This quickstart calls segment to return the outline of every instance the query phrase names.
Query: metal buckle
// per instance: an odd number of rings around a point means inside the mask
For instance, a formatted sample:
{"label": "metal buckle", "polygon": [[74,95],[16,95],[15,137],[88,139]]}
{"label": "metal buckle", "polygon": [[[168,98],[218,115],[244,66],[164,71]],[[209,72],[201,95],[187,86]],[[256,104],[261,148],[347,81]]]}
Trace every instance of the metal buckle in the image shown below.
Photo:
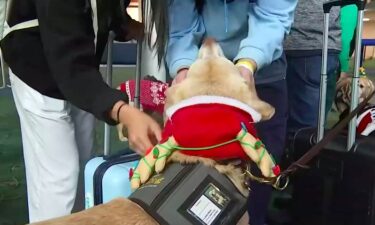
{"label": "metal buckle", "polygon": [[259,183],[266,184],[270,185],[277,190],[282,191],[286,189],[288,185],[290,180],[289,177],[287,177],[283,186],[281,186],[283,182],[282,181],[283,176],[279,175],[278,177],[270,178],[259,177],[254,175],[250,172],[250,168],[249,163],[246,167],[245,171],[245,175],[246,175],[252,180],[254,180],[258,182]]}

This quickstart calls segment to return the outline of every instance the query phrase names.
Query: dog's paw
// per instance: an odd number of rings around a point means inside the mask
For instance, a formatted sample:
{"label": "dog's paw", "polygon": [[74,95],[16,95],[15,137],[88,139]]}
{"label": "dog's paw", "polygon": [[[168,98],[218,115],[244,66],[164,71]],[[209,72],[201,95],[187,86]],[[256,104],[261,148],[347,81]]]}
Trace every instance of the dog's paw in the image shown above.
{"label": "dog's paw", "polygon": [[154,156],[157,158],[155,166],[155,171],[158,173],[162,172],[165,167],[166,163],[168,160],[168,159],[172,154],[175,149],[174,146],[177,146],[177,143],[173,137],[170,137],[167,141],[161,144],[157,145],[157,148],[154,149]]}
{"label": "dog's paw", "polygon": [[149,178],[153,175],[156,161],[157,158],[153,156],[153,151],[151,151],[139,161],[139,163],[131,177],[131,187],[133,190],[136,189],[141,185],[147,182]]}
{"label": "dog's paw", "polygon": [[131,189],[134,190],[138,189],[140,187],[141,183],[139,174],[136,170],[132,176],[130,184],[131,184]]}
{"label": "dog's paw", "polygon": [[243,133],[241,133],[246,131],[242,131],[237,135],[240,139],[240,143],[243,149],[250,159],[255,162],[262,173],[264,177],[275,177],[276,174],[275,173],[274,169],[276,165],[273,159],[266,149],[263,143],[258,139],[254,137],[254,136],[247,132],[243,135]]}

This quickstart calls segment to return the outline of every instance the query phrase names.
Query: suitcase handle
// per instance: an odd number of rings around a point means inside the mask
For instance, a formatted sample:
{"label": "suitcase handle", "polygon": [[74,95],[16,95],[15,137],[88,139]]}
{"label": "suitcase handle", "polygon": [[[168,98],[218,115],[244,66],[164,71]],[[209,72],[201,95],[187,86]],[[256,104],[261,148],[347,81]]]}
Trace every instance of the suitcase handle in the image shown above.
{"label": "suitcase handle", "polygon": [[[103,158],[105,161],[109,161],[116,160],[116,159],[124,157],[124,156],[129,157],[129,159],[133,159],[135,160],[140,158],[140,156],[131,149],[130,148],[126,148],[126,149],[121,150],[114,154],[110,155],[104,155]],[[133,152],[130,154],[128,153]],[[132,161],[134,160],[130,160]]]}
{"label": "suitcase handle", "polygon": [[332,7],[339,6],[345,6],[354,4],[357,5],[358,9],[359,10],[363,10],[365,9],[366,1],[358,0],[332,0],[334,1],[330,1],[323,4],[323,7],[324,13],[329,13]]}
{"label": "suitcase handle", "polygon": [[[141,39],[137,41],[137,50],[136,73],[136,81],[135,94],[134,99],[135,107],[139,109],[140,107],[140,84],[141,74],[142,46],[143,40]],[[106,79],[105,78],[106,82],[111,88],[112,86],[113,63],[112,65],[113,58],[112,60],[113,54],[113,43],[116,36],[117,35],[113,32],[115,31],[110,31],[108,36],[107,47],[107,58]],[[111,128],[106,122],[104,125],[104,155],[109,155],[111,146],[110,143],[111,132]]]}
{"label": "suitcase handle", "polygon": [[[327,70],[328,48],[329,16],[330,9],[335,6],[343,6],[347,5],[354,4],[358,6],[358,10],[356,35],[355,58],[354,74],[352,82],[351,102],[350,111],[352,112],[358,105],[358,87],[359,71],[361,55],[361,45],[363,24],[364,10],[366,4],[366,0],[335,0],[323,4],[324,14],[323,46],[322,53],[321,83],[320,94],[319,114],[318,125],[317,142],[321,141],[324,135],[325,115],[325,110],[327,87]],[[347,148],[347,152],[351,149],[355,141],[356,131],[356,122],[357,118],[356,116],[350,121],[349,126]]]}
{"label": "suitcase handle", "polygon": [[[112,87],[112,81],[113,67],[112,63],[113,59],[112,60],[113,53],[112,55],[113,49],[113,43],[116,35],[115,34],[113,31],[110,31],[108,35],[107,48],[107,59],[106,74],[106,78],[105,80],[108,86]],[[109,155],[110,149],[110,131],[111,127],[106,123],[104,125],[104,155]]]}

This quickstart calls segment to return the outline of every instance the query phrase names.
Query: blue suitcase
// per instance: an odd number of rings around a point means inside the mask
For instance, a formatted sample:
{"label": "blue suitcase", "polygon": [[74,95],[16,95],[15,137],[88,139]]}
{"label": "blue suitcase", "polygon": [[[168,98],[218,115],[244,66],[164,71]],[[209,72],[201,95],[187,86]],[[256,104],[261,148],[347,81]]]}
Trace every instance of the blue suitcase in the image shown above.
{"label": "blue suitcase", "polygon": [[128,197],[132,193],[130,188],[129,173],[130,169],[135,168],[138,162],[139,156],[135,153],[131,154],[121,154],[108,157],[104,156],[91,159],[86,165],[84,174],[85,182],[85,209],[90,208],[96,205],[108,202],[113,199],[119,197]]}
{"label": "blue suitcase", "polygon": [[[140,156],[134,153],[129,155],[129,152],[133,152],[130,148],[113,155],[109,156],[110,146],[110,126],[105,123],[104,132],[104,156],[93,158],[86,164],[84,173],[85,193],[85,208],[87,209],[99,204],[105,203],[117,197],[127,197],[131,194],[131,190],[129,176],[129,172],[131,168],[135,168],[138,163]],[[114,32],[110,32],[108,37],[107,54],[107,62],[106,81],[109,86],[112,86],[112,60],[113,44],[115,36]],[[137,44],[137,50],[138,58],[137,56],[136,83],[135,106],[139,107],[140,74],[141,44]]]}

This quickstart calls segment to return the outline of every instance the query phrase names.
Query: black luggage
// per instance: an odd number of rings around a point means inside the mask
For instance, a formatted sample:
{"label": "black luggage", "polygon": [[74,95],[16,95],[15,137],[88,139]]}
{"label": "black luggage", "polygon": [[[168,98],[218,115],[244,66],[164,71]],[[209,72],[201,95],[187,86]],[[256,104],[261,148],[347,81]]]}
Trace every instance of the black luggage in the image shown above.
{"label": "black luggage", "polygon": [[[304,225],[375,225],[375,140],[373,136],[356,136],[356,116],[350,122],[348,131],[343,131],[325,146],[319,156],[309,163],[310,169],[300,171],[293,179],[293,189],[292,210],[293,224]],[[292,139],[289,149],[293,159],[297,160],[312,147],[322,140],[324,132],[324,122],[326,83],[327,79],[326,74],[328,26],[330,8],[352,4],[356,4],[359,8],[357,31],[357,40],[361,40],[362,22],[364,13],[365,1],[343,0],[341,1],[331,1],[324,4],[325,21],[322,75],[321,82],[321,97],[318,129],[314,128],[307,128],[299,130]],[[352,90],[352,99],[351,112],[358,106],[358,87],[361,41],[356,42],[355,67]]]}

